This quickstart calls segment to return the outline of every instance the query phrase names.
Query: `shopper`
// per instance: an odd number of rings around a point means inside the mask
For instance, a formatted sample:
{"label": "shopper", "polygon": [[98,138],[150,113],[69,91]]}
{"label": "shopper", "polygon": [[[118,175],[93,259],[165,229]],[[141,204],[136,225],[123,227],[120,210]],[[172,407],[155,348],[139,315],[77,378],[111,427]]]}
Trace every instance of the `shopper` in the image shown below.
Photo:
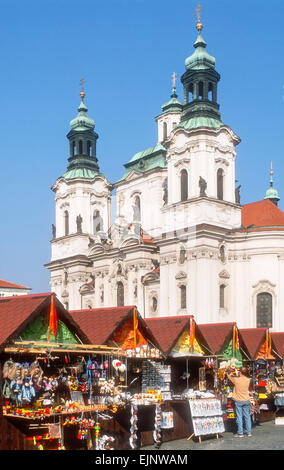
{"label": "shopper", "polygon": [[244,367],[242,367],[239,372],[239,376],[235,376],[228,374],[229,380],[234,384],[234,388],[233,392],[232,397],[235,403],[236,420],[238,429],[236,437],[244,437],[243,428],[243,420],[244,418],[246,432],[248,437],[251,437],[251,432],[252,424],[251,426],[250,405],[250,401],[249,392],[251,381],[249,374],[248,369]]}

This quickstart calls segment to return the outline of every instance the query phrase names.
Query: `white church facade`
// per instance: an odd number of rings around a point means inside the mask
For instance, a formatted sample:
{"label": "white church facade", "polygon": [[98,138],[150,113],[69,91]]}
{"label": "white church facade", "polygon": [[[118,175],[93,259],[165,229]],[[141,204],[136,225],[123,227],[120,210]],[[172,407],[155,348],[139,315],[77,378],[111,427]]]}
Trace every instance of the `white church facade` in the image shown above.
{"label": "white church facade", "polygon": [[[196,323],[237,322],[239,328],[268,327],[275,331],[284,331],[284,214],[277,206],[279,196],[273,186],[272,169],[270,187],[263,200],[242,206],[236,184],[235,163],[240,139],[229,126],[222,122],[217,95],[220,76],[215,69],[215,58],[208,54],[200,21],[197,26],[198,34],[193,53],[185,62],[185,71],[181,78],[184,91],[183,103],[177,99],[174,76],[171,97],[157,117],[157,140],[153,146],[134,155],[125,166],[125,173],[117,182],[111,182],[100,172],[96,152],[98,134],[94,131],[95,123],[87,114],[84,91],[82,89],[78,116],[70,122],[71,129],[67,136],[70,143],[70,154],[66,173],[59,177],[52,188],[55,195],[55,221],[51,246],[51,261],[45,266],[49,269],[51,289],[69,310],[135,304],[143,317],[183,315],[194,315]],[[113,200],[116,206],[113,214]]]}

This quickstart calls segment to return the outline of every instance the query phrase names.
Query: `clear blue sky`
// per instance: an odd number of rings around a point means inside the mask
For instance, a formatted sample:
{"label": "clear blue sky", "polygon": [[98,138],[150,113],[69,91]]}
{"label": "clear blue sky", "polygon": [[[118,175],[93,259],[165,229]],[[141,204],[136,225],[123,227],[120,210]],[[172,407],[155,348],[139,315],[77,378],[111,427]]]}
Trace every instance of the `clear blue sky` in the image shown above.
{"label": "clear blue sky", "polygon": [[[67,135],[70,120],[76,116],[79,103],[80,77],[85,76],[86,103],[99,135],[98,156],[101,170],[112,183],[122,176],[125,163],[137,152],[156,144],[157,135],[155,118],[161,111],[161,105],[168,100],[170,93],[170,76],[175,70],[180,78],[184,70],[184,61],[193,51],[193,44],[197,36],[195,10],[198,0],[10,0],[1,2],[0,20],[0,80],[1,98],[0,133],[1,185],[0,278],[30,286],[33,292],[49,292],[49,272],[42,266],[50,260],[51,225],[54,221],[54,193],[49,189],[66,168],[68,153]],[[284,0],[202,0],[204,32],[208,52],[216,57],[216,69],[221,75],[218,98],[221,108],[222,118],[241,138],[236,163],[236,173],[241,187],[241,204],[262,199],[269,184],[269,162],[273,159],[275,172],[275,185],[281,197],[279,207],[284,210],[284,150],[283,146],[284,114],[284,45],[283,32]],[[177,87],[179,98],[183,98],[180,81]]]}

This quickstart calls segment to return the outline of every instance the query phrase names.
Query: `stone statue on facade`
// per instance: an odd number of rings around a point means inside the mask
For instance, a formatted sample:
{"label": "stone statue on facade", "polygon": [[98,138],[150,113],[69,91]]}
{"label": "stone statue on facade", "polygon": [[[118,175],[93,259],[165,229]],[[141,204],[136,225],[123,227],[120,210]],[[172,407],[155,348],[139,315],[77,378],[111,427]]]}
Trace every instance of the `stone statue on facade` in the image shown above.
{"label": "stone statue on facade", "polygon": [[207,197],[206,193],[207,185],[206,181],[200,176],[199,180],[200,196],[201,197]]}
{"label": "stone statue on facade", "polygon": [[235,202],[238,204],[240,204],[240,191],[241,185],[239,185],[235,190]]}
{"label": "stone statue on facade", "polygon": [[82,220],[83,220],[80,214],[79,214],[76,219],[77,229],[77,233],[82,233]]}

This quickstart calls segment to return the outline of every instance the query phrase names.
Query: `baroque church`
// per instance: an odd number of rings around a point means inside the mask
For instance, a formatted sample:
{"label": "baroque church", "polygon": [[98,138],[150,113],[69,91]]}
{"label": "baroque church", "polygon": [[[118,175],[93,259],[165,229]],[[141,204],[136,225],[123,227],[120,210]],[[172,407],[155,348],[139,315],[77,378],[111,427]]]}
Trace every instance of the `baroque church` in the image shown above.
{"label": "baroque church", "polygon": [[263,200],[241,206],[235,171],[239,138],[229,126],[222,121],[217,91],[220,76],[215,67],[215,58],[208,53],[202,34],[203,27],[199,19],[197,25],[198,32],[192,55],[185,60],[185,70],[181,78],[184,93],[183,102],[177,98],[175,73],[170,99],[162,107],[162,111],[155,119],[157,126],[157,141],[150,147],[135,154],[124,166],[124,174],[115,182],[111,182],[100,171],[97,155],[97,135],[94,121],[88,116],[83,86],[77,116],[70,123],[69,139],[70,152],[66,172],[51,186],[55,196],[55,221],[51,243],[51,260],[46,266],[50,272],[51,289],[68,310],[135,305],[143,317],[193,315],[198,323],[237,322],[239,328],[268,327],[275,331],[284,331],[284,213],[278,207],[279,196],[273,185],[273,171],[271,165],[270,184]]}

